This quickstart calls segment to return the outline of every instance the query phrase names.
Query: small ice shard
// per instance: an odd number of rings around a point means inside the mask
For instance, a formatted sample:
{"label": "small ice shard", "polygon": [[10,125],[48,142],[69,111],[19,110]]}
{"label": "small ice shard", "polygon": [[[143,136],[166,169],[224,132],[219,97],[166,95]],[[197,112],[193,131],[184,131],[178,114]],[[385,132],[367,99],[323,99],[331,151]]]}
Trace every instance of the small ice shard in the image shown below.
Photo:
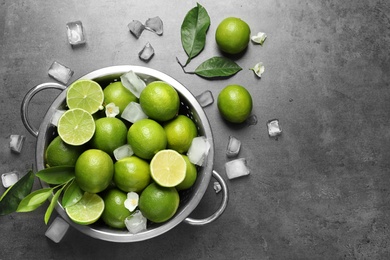
{"label": "small ice shard", "polygon": [[53,242],[58,243],[62,240],[68,230],[69,226],[69,224],[64,220],[60,217],[56,217],[49,227],[45,233],[45,236],[52,240]]}
{"label": "small ice shard", "polygon": [[142,119],[148,118],[148,117],[144,112],[141,107],[139,103],[135,102],[130,102],[123,111],[121,115],[122,118],[132,123],[134,123],[139,120]]}
{"label": "small ice shard", "polygon": [[146,83],[137,75],[132,71],[130,71],[122,75],[121,76],[120,78],[123,85],[123,86],[130,90],[137,98],[139,98],[142,91],[146,86]]}
{"label": "small ice shard", "polygon": [[127,228],[130,233],[135,234],[140,232],[146,230],[147,224],[147,219],[142,215],[141,211],[137,210],[136,211],[125,219],[125,224]]}
{"label": "small ice shard", "polygon": [[105,108],[105,111],[106,117],[114,117],[119,114],[119,107],[115,105],[116,104],[112,102],[108,104],[107,104]]}
{"label": "small ice shard", "polygon": [[255,115],[251,115],[246,119],[246,123],[249,125],[256,125],[258,122],[257,116]]}
{"label": "small ice shard", "polygon": [[156,34],[161,36],[163,33],[163,23],[159,16],[155,16],[157,17],[149,18],[145,23],[145,28],[156,33]]}
{"label": "small ice shard", "polygon": [[195,137],[192,141],[191,145],[187,153],[187,155],[191,163],[198,165],[198,166],[202,166],[204,162],[204,160],[208,154],[210,147],[211,147],[209,142],[206,137],[202,136],[198,136],[200,137]]}
{"label": "small ice shard", "polygon": [[213,95],[211,91],[208,90],[203,92],[197,96],[196,97],[197,100],[203,108],[204,107],[208,106],[212,104],[213,104],[214,100]]}
{"label": "small ice shard", "polygon": [[65,110],[55,110],[55,111],[50,121],[51,124],[55,126],[59,125],[58,124],[58,122],[61,116],[64,114]]}
{"label": "small ice shard", "polygon": [[128,193],[127,194],[127,198],[124,202],[125,207],[131,212],[133,212],[136,208],[138,206],[139,196],[136,192],[130,192]]}
{"label": "small ice shard", "polygon": [[213,187],[216,193],[219,193],[222,189],[220,183],[216,181],[216,182],[213,183]]}
{"label": "small ice shard", "polygon": [[268,133],[270,137],[276,137],[282,134],[282,130],[280,126],[279,121],[278,119],[272,119],[267,122]]}
{"label": "small ice shard", "polygon": [[7,188],[11,186],[16,183],[19,179],[19,173],[16,171],[11,171],[13,172],[4,173],[1,175],[2,183],[5,188]]}
{"label": "small ice shard", "polygon": [[227,176],[230,179],[239,178],[237,177],[245,176],[250,174],[250,171],[248,167],[247,168],[247,163],[245,158],[240,158],[225,163],[225,168]]}
{"label": "small ice shard", "polygon": [[228,143],[226,155],[229,157],[232,157],[237,156],[240,150],[241,145],[241,141],[236,138],[233,136],[229,136],[229,141]]}
{"label": "small ice shard", "polygon": [[11,151],[12,151],[16,153],[20,153],[22,149],[25,140],[25,136],[21,135],[10,135],[10,147]]}
{"label": "small ice shard", "polygon": [[84,29],[81,21],[76,21],[74,22],[70,22],[66,24],[68,40],[71,45],[77,45],[84,44],[86,41],[84,31]]}
{"label": "small ice shard", "polygon": [[249,70],[252,70],[260,79],[265,70],[265,68],[262,62],[258,62],[260,63],[257,63],[254,67]]}
{"label": "small ice shard", "polygon": [[141,22],[137,20],[134,20],[128,24],[128,27],[131,33],[138,39],[142,33],[144,31],[145,27]]}
{"label": "small ice shard", "polygon": [[131,146],[128,143],[117,148],[113,151],[114,156],[116,160],[119,160],[123,158],[132,156],[134,153]]}
{"label": "small ice shard", "polygon": [[262,45],[263,45],[264,41],[266,40],[267,36],[264,32],[260,32],[256,35],[251,37],[251,40],[255,43]]}
{"label": "small ice shard", "polygon": [[55,61],[54,61],[50,67],[48,71],[48,75],[58,81],[64,84],[67,84],[71,77],[73,76],[74,72],[69,68]]}
{"label": "small ice shard", "polygon": [[150,43],[148,41],[145,46],[143,48],[139,53],[139,58],[144,61],[148,61],[152,58],[154,54],[154,50]]}

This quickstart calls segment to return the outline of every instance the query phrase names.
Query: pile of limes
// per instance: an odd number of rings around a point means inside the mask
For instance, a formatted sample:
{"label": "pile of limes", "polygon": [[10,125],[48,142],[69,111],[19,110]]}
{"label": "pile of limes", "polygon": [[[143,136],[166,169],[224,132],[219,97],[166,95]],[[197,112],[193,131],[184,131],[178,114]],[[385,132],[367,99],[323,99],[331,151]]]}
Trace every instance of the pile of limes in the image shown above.
{"label": "pile of limes", "polygon": [[[125,206],[127,193],[134,192],[139,194],[139,201],[137,209],[151,222],[160,223],[168,220],[175,214],[179,206],[180,198],[179,191],[188,189],[194,185],[197,177],[197,167],[191,163],[186,155],[192,141],[198,134],[197,128],[194,122],[186,116],[179,114],[180,99],[176,89],[163,81],[155,81],[147,85],[141,93],[139,99],[135,97],[131,91],[124,87],[119,80],[103,87],[93,80],[83,79],[74,82],[67,90],[66,103],[69,109],[60,117],[57,127],[58,134],[48,146],[45,152],[45,160],[47,167],[70,165],[75,167],[75,181],[85,195],[75,204],[64,208],[71,219],[78,224],[87,225],[100,220],[113,228],[125,228],[125,219],[132,214]],[[121,114],[130,102],[138,102],[148,118],[131,123],[121,118],[120,114],[114,117],[105,117],[101,111],[106,104],[113,103],[119,108]],[[114,154],[114,150],[128,143],[135,154],[116,160]]]}

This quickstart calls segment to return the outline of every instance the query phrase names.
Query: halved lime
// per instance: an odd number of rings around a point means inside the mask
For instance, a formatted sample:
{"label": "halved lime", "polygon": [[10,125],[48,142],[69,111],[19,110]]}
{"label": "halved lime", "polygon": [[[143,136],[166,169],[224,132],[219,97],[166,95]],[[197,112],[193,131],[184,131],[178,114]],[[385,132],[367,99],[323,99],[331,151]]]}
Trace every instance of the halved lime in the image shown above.
{"label": "halved lime", "polygon": [[184,179],[186,175],[186,170],[187,166],[185,161],[183,157],[179,153],[174,150],[166,149],[167,150],[162,150],[156,153],[152,159],[150,165],[151,175],[154,181],[161,186],[166,187],[173,187],[181,183]]}
{"label": "halved lime", "polygon": [[66,100],[67,104],[70,109],[75,108],[81,108],[87,111],[92,114],[103,108],[102,106],[104,99],[104,94],[102,89],[100,85],[96,82],[92,80],[86,79],[82,79],[76,81],[69,86],[67,92]]}
{"label": "halved lime", "polygon": [[83,225],[87,225],[91,224],[95,222],[99,219],[103,212],[105,205],[103,199],[99,195],[92,193],[85,192],[83,196],[80,201],[73,205],[65,208],[67,214],[71,220],[78,224]]}
{"label": "halved lime", "polygon": [[64,142],[68,144],[77,146],[84,144],[90,140],[94,134],[95,130],[95,123],[93,118],[91,114],[85,110],[78,108],[74,108],[76,109],[71,109],[66,111],[60,118],[58,122],[57,130],[59,135]]}

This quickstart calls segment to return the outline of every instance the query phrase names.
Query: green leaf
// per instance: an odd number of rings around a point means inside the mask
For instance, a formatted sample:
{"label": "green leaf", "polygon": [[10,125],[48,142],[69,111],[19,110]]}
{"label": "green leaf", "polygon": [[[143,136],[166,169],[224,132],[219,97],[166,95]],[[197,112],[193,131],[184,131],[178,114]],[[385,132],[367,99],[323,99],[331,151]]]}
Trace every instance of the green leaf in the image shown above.
{"label": "green leaf", "polygon": [[243,69],[233,61],[227,58],[221,57],[214,57],[205,61],[199,65],[196,69],[194,73],[200,76],[208,78],[219,77],[225,77],[230,76],[235,74],[239,71]]}
{"label": "green leaf", "polygon": [[48,222],[55,206],[61,193],[65,187],[67,185],[63,185],[55,194],[51,200],[51,202],[45,213],[44,220],[46,225]]}
{"label": "green leaf", "polygon": [[20,203],[16,211],[19,212],[29,212],[34,210],[40,206],[49,198],[52,193],[54,188],[46,188],[38,190],[37,190],[26,196]]}
{"label": "green leaf", "polygon": [[63,196],[62,200],[62,204],[64,208],[71,206],[75,204],[81,199],[83,195],[83,191],[81,189],[78,185],[76,181],[72,181],[71,183],[66,189]]}
{"label": "green leaf", "polygon": [[52,167],[46,168],[36,173],[37,174],[35,175],[43,181],[49,184],[63,184],[74,178],[74,167],[72,166],[56,166]]}
{"label": "green leaf", "polygon": [[33,171],[30,171],[25,175],[17,182],[6,190],[4,194],[2,196],[0,202],[0,215],[4,215],[9,214],[15,212],[18,207],[19,204],[25,196],[27,196],[31,191],[33,186],[34,180],[34,175]]}
{"label": "green leaf", "polygon": [[181,37],[182,45],[185,51],[188,56],[188,61],[187,59],[186,65],[196,56],[202,51],[205,45],[206,39],[206,34],[208,29],[210,25],[210,18],[205,8],[198,3],[197,6],[190,10],[185,17],[181,26]]}

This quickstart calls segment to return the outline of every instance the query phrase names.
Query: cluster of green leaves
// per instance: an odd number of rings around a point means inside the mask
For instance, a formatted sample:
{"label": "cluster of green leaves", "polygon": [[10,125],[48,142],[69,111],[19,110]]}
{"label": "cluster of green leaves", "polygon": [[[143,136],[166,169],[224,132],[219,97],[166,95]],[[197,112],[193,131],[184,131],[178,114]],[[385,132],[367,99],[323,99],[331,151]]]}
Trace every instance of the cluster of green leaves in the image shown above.
{"label": "cluster of green leaves", "polygon": [[206,78],[223,77],[231,76],[243,69],[233,61],[225,57],[215,56],[203,62],[192,72],[188,72],[184,69],[191,61],[195,57],[204,49],[206,41],[206,36],[210,23],[210,18],[205,8],[198,3],[196,7],[192,8],[187,14],[184,19],[181,28],[181,37],[182,45],[188,57],[188,58],[185,64],[181,64],[177,58],[177,60],[185,73],[198,75]]}
{"label": "cluster of green leaves", "polygon": [[[46,200],[51,199],[50,203],[46,211],[44,218],[45,223],[47,224],[54,209],[62,193],[62,205],[64,208],[73,205],[79,201],[83,195],[83,191],[79,187],[75,181],[74,168],[73,166],[57,166],[44,169],[35,174],[31,170],[16,183],[7,189],[0,199],[0,215],[6,215],[15,212],[31,212],[43,205]],[[49,184],[49,187],[36,190],[31,192],[35,177],[35,176],[45,183]]]}

